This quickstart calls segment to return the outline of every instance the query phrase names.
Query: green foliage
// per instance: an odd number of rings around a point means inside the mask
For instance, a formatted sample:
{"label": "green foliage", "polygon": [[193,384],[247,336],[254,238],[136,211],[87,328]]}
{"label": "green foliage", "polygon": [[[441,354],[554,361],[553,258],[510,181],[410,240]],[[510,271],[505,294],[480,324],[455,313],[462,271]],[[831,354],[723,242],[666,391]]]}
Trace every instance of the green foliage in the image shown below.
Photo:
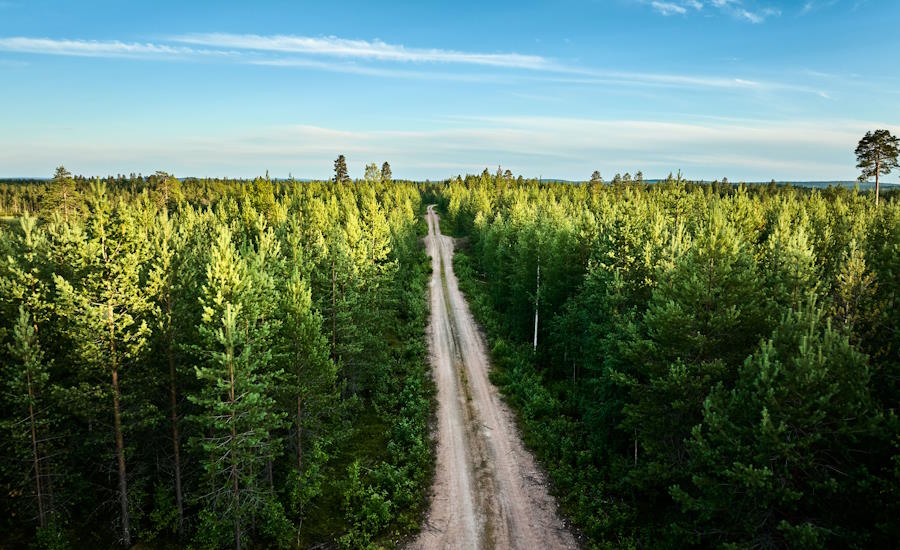
{"label": "green foliage", "polygon": [[[608,187],[597,178],[585,185],[514,182],[485,173],[438,186],[430,191],[447,211],[446,222],[466,237],[466,247],[453,261],[460,283],[491,342],[496,381],[516,409],[525,439],[549,473],[563,510],[596,547],[890,547],[896,545],[897,484],[898,310],[897,275],[900,271],[900,206],[892,199],[877,210],[855,191],[693,184],[676,177],[652,186],[618,175]],[[537,350],[532,351],[535,309],[539,318]]]}
{"label": "green foliage", "polygon": [[[420,240],[420,193],[414,184],[382,182],[340,183],[177,179],[161,172],[146,178],[134,176],[88,180],[61,172],[54,184],[77,202],[56,202],[36,196],[49,185],[2,187],[3,208],[22,216],[0,228],[0,361],[3,374],[0,475],[2,527],[12,545],[112,547],[126,543],[213,548],[236,546],[294,548],[346,540],[396,540],[418,527],[430,478],[431,451],[426,427],[432,406],[424,343],[426,266]],[[360,464],[358,484],[385,499],[380,509],[367,498],[344,499],[344,476],[353,462]],[[364,520],[377,508],[377,522]],[[41,211],[41,221],[26,213]]]}
{"label": "green foliage", "polygon": [[711,391],[704,405],[703,422],[696,425],[688,443],[692,460],[691,483],[671,487],[674,499],[682,505],[687,521],[675,528],[699,543],[728,543],[743,546],[771,545],[794,547],[818,547],[835,538],[855,543],[872,542],[872,534],[858,528],[867,521],[851,503],[867,498],[865,487],[870,479],[862,458],[884,428],[881,415],[872,405],[868,359],[851,345],[846,335],[834,330],[812,297],[795,311],[789,312],[770,340],[761,343],[757,352],[748,357],[733,388],[727,392],[721,384]]}
{"label": "green foliage", "polygon": [[340,545],[345,548],[365,548],[374,547],[373,536],[385,527],[391,515],[391,504],[385,495],[376,488],[363,482],[360,472],[360,463],[356,460],[347,468],[345,486],[343,493],[343,506],[347,521],[350,527],[349,532],[339,539]]}
{"label": "green foliage", "polygon": [[348,173],[345,156],[340,154],[339,157],[335,160],[334,165],[335,176],[334,177],[333,182],[337,184],[342,184],[349,183],[350,179]]}
{"label": "green foliage", "polygon": [[36,550],[67,550],[72,547],[60,525],[55,520],[43,527],[39,527],[36,531],[35,535],[30,547]]}
{"label": "green foliage", "polygon": [[858,166],[862,171],[860,179],[864,181],[874,176],[886,175],[890,173],[892,169],[898,167],[898,156],[900,145],[900,141],[887,130],[882,129],[868,132],[860,141],[855,152],[857,156]]}
{"label": "green foliage", "polygon": [[[446,230],[462,238],[454,270],[490,338],[496,371],[491,375],[516,409],[526,441],[546,467],[563,510],[596,547],[892,547],[900,538],[900,422],[896,414],[900,375],[900,205],[890,198],[878,209],[855,191],[694,184],[677,177],[652,185],[628,176],[583,185],[551,184],[488,172],[429,186],[391,182],[389,165],[353,185],[344,169],[333,182],[178,180],[164,173],[88,180],[61,172],[55,181],[0,188],[3,210],[19,218],[0,227],[0,367],[3,371],[2,444],[0,511],[12,545],[112,547],[124,541],[203,547],[389,546],[418,527],[432,469],[428,422],[433,405],[424,333],[429,264],[421,249],[423,198],[444,207]],[[38,492],[47,497],[44,520],[37,515]],[[532,350],[536,313],[538,349]]]}

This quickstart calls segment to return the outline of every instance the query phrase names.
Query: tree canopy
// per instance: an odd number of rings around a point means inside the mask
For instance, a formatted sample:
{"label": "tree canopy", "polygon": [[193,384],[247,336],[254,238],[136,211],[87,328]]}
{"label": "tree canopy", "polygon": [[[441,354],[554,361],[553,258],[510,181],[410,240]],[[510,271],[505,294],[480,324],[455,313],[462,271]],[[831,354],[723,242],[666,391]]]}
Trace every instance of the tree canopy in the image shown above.
{"label": "tree canopy", "polygon": [[875,180],[875,201],[878,205],[880,192],[880,176],[890,174],[893,169],[900,167],[898,163],[898,154],[900,154],[900,141],[887,130],[882,129],[868,132],[859,142],[855,152],[857,159],[857,168],[861,169],[860,181],[867,181],[874,176]]}

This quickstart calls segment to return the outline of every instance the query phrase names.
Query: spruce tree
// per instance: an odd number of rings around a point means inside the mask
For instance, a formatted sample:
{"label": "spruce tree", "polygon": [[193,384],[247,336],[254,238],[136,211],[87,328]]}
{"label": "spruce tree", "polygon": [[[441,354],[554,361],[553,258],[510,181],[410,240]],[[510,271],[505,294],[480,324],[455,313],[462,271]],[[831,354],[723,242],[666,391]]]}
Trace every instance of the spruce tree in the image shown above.
{"label": "spruce tree", "polygon": [[392,177],[391,166],[386,160],[382,165],[381,170],[381,182],[388,184],[392,183]]}

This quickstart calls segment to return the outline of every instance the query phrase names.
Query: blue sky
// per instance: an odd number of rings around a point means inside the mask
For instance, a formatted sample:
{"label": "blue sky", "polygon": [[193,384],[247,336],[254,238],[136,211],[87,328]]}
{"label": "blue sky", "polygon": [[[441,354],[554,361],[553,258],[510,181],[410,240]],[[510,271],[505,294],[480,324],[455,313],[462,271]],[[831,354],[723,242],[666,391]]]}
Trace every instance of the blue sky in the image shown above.
{"label": "blue sky", "polygon": [[168,171],[180,176],[258,176],[329,177],[334,157],[346,154],[352,176],[361,176],[366,163],[389,160],[397,177],[437,179],[501,166],[526,175],[584,180],[596,168],[605,176],[642,170],[646,177],[661,177],[680,168],[690,178],[745,180],[823,180],[856,178],[854,145],[867,129],[900,130],[900,5],[896,0],[633,0],[529,2],[188,2],[0,0],[0,176],[48,176],[59,163],[76,173],[93,174]]}

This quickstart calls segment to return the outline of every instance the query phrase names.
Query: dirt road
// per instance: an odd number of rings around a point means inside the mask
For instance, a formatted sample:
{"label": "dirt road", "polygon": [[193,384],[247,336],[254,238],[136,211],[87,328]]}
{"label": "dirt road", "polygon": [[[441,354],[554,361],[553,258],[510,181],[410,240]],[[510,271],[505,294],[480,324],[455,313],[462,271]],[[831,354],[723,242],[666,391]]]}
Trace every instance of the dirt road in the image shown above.
{"label": "dirt road", "polygon": [[484,343],[458,286],[452,267],[453,239],[441,234],[438,215],[429,206],[427,217],[429,229],[425,247],[432,260],[433,273],[430,285],[431,312],[429,332],[431,360],[438,391],[437,466],[430,509],[421,533],[411,548],[434,549],[505,548],[526,549],[577,548],[575,541],[557,514],[555,501],[548,493],[544,475],[537,469],[533,458],[523,447],[510,412],[488,379],[488,361]]}

